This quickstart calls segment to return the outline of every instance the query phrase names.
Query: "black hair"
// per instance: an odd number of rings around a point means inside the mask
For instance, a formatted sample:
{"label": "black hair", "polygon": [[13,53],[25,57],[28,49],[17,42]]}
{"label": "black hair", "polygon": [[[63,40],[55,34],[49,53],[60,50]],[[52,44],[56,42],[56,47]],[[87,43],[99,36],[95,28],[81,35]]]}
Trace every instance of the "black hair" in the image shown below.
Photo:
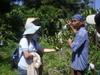
{"label": "black hair", "polygon": [[96,24],[95,26],[98,33],[99,32],[100,34],[100,12],[96,14],[94,19]]}
{"label": "black hair", "polygon": [[96,23],[96,26],[99,27],[100,27],[100,12],[98,13],[97,13],[94,19]]}
{"label": "black hair", "polygon": [[31,23],[35,24],[36,26],[40,26],[40,22],[39,19],[37,19]]}

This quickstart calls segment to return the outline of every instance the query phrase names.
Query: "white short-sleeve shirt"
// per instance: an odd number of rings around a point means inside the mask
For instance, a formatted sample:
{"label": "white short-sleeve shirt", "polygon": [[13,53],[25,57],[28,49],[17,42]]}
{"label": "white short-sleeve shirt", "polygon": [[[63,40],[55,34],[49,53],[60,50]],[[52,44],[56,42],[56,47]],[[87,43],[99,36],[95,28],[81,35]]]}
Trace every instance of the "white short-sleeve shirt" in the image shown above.
{"label": "white short-sleeve shirt", "polygon": [[[19,50],[20,56],[22,52],[27,50],[28,51],[30,52],[37,51],[35,46],[34,46],[33,42],[28,43],[28,42],[27,38],[24,37],[20,40],[19,45],[20,46]],[[27,60],[29,61],[25,60],[25,59],[23,55],[22,56],[18,64],[19,67],[25,70],[27,69],[27,63],[31,63],[33,61],[31,60]],[[37,42],[36,45],[38,50],[41,48]],[[27,62],[26,63],[26,61],[27,61]]]}

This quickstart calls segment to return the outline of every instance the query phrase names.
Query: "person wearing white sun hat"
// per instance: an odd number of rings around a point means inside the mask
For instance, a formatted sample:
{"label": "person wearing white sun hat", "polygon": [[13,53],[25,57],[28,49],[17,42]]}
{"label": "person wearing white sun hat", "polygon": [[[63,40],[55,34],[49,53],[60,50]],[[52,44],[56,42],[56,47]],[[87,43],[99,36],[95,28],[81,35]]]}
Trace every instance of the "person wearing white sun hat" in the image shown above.
{"label": "person wearing white sun hat", "polygon": [[[96,14],[92,14],[94,15],[89,15],[86,17],[86,21],[88,24],[95,25],[96,30],[98,31],[97,34],[100,38],[100,27],[98,19],[97,21],[98,18],[96,18]],[[99,14],[100,14],[100,13],[99,12]],[[99,18],[99,19],[100,19],[100,18]]]}
{"label": "person wearing white sun hat", "polygon": [[88,15],[86,18],[86,22],[89,24],[95,25],[95,27],[98,33],[100,33],[100,12],[96,14]]}
{"label": "person wearing white sun hat", "polygon": [[[37,22],[39,22],[39,18],[35,18],[31,17],[29,18],[27,18],[25,25],[25,29],[26,29],[32,26],[32,25],[33,24],[36,25],[38,25],[34,23]],[[32,23],[32,24],[30,24],[28,23]]]}
{"label": "person wearing white sun hat", "polygon": [[100,44],[100,12],[96,14],[88,15],[86,18],[86,22],[89,24],[91,24],[95,26],[94,34],[95,34],[96,45],[99,44]]}
{"label": "person wearing white sun hat", "polygon": [[30,27],[27,26],[28,28],[27,27],[23,34],[24,35],[30,34],[34,34],[36,31],[40,29],[40,26],[37,26],[32,23],[29,23]]}
{"label": "person wearing white sun hat", "polygon": [[[48,52],[55,51],[55,49],[49,49],[40,47],[40,46],[37,41],[38,37],[39,37],[37,31],[38,33],[38,31],[41,27],[42,26],[37,26],[32,22],[36,20],[33,18],[28,18],[25,25],[25,30],[23,34],[23,36],[20,41],[19,43],[20,47],[20,52],[19,50],[20,56],[22,54],[21,58],[18,64],[18,67],[19,75],[27,75],[27,71],[28,65],[26,64],[31,64],[32,63],[32,59],[34,59],[33,54],[31,53],[35,52],[39,54],[40,56],[42,55],[38,53]],[[38,75],[42,75],[42,73],[40,73],[40,70]]]}
{"label": "person wearing white sun hat", "polygon": [[95,22],[95,19],[94,21],[95,14],[91,14],[93,15],[88,15],[86,18],[86,22],[89,24],[93,24],[94,26]]}

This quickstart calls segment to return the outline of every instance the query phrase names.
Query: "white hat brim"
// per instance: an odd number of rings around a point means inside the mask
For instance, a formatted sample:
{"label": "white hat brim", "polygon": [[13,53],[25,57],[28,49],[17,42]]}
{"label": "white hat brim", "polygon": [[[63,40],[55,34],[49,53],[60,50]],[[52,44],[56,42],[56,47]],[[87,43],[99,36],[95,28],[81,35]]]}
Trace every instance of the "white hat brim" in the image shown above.
{"label": "white hat brim", "polygon": [[[30,27],[31,27],[33,23],[32,22],[38,19],[39,18],[27,18],[26,24],[25,25],[25,29],[29,28]],[[32,24],[30,24],[31,22]]]}
{"label": "white hat brim", "polygon": [[89,24],[95,24],[95,19],[94,21],[95,15],[95,14],[91,15],[88,15],[86,18],[86,22]]}
{"label": "white hat brim", "polygon": [[33,34],[38,30],[39,30],[41,26],[35,26],[33,23],[33,26],[29,28],[24,31],[23,35],[32,34]]}

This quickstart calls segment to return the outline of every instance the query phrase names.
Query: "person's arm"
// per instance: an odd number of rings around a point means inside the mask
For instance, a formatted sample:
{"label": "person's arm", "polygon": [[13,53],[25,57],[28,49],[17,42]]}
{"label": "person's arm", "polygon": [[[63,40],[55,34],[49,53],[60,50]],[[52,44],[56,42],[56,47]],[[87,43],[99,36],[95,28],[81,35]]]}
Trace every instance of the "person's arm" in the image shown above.
{"label": "person's arm", "polygon": [[52,52],[56,51],[56,50],[52,48],[53,49],[45,48],[41,48],[40,51],[43,52]]}
{"label": "person's arm", "polygon": [[45,48],[44,47],[43,52],[50,52],[57,51],[55,49],[51,49]]}
{"label": "person's arm", "polygon": [[42,48],[39,43],[36,43],[38,50],[42,52],[50,52],[57,51],[55,49],[51,48]]}
{"label": "person's arm", "polygon": [[76,38],[75,36],[75,38],[71,44],[70,47],[72,51],[76,52],[78,48],[80,48],[82,45],[83,44],[85,43],[86,37],[85,39],[86,35],[85,36],[83,32],[83,36],[82,34],[77,36]]}
{"label": "person's arm", "polygon": [[29,50],[25,50],[24,52],[23,50],[23,54],[26,59],[32,59],[33,57],[33,55],[29,52],[27,51]]}
{"label": "person's arm", "polygon": [[77,30],[72,26],[70,24],[70,27],[75,34],[76,34]]}
{"label": "person's arm", "polygon": [[26,38],[22,38],[20,42],[20,44],[22,51],[22,55],[27,59],[33,58],[33,55],[29,52],[28,47],[28,42]]}

